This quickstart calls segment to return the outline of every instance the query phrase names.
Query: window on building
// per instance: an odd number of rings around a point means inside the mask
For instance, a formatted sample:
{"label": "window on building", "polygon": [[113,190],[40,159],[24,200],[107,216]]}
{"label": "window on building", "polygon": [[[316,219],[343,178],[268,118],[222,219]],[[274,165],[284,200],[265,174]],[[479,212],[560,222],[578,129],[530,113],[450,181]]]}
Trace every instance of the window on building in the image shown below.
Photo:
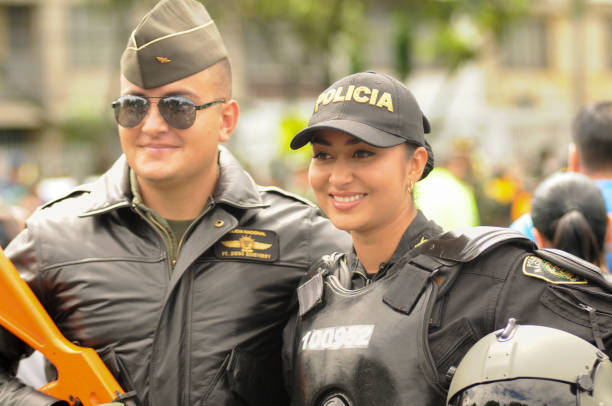
{"label": "window on building", "polygon": [[33,25],[33,6],[8,6],[4,8],[6,41],[7,48],[3,50],[0,62],[0,81],[2,85],[0,89],[0,97],[10,97],[24,98],[32,100],[39,100],[40,94],[39,78],[38,47],[34,38]]}
{"label": "window on building", "polygon": [[502,62],[504,66],[512,68],[535,69],[542,69],[548,66],[547,26],[545,20],[541,19],[530,18],[518,21],[508,28],[503,36],[501,44],[501,52]]}
{"label": "window on building", "polygon": [[112,64],[116,64],[117,57],[114,44],[114,22],[115,20],[109,8],[101,5],[84,3],[71,6],[70,12],[69,33],[69,56],[71,65],[84,67],[91,66],[99,66],[104,67]]}
{"label": "window on building", "polygon": [[8,42],[11,50],[21,50],[26,49],[30,50],[33,42],[32,37],[32,11],[30,7],[18,6],[8,6],[6,9],[9,35]]}

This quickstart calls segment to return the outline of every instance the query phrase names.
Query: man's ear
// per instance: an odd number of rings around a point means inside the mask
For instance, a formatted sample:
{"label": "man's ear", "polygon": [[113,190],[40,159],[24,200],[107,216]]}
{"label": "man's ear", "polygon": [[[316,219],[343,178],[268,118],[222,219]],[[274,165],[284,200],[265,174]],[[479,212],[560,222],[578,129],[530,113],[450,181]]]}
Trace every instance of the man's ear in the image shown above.
{"label": "man's ear", "polygon": [[571,172],[580,172],[580,161],[578,151],[576,146],[575,143],[571,142],[568,146],[568,170]]}
{"label": "man's ear", "polygon": [[532,229],[532,233],[534,236],[535,241],[539,248],[551,248],[551,245],[547,238],[542,234],[534,227]]}
{"label": "man's ear", "polygon": [[238,104],[235,100],[231,99],[222,106],[221,126],[219,134],[219,142],[228,142],[237,124],[240,110]]}

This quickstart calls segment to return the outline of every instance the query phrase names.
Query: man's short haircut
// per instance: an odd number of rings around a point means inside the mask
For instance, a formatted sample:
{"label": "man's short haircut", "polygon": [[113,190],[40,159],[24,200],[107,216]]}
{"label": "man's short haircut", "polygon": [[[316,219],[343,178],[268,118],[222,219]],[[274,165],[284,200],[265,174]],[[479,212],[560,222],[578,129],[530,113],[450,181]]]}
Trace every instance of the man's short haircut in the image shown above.
{"label": "man's short haircut", "polygon": [[608,170],[612,169],[612,101],[602,101],[585,107],[581,110],[574,121],[573,130],[573,140],[577,148],[581,164],[585,168],[590,171],[595,171]]}
{"label": "man's short haircut", "polygon": [[212,66],[217,69],[218,79],[219,77],[218,86],[219,86],[223,96],[229,99],[232,97],[232,71],[231,64],[228,58],[224,58]]}

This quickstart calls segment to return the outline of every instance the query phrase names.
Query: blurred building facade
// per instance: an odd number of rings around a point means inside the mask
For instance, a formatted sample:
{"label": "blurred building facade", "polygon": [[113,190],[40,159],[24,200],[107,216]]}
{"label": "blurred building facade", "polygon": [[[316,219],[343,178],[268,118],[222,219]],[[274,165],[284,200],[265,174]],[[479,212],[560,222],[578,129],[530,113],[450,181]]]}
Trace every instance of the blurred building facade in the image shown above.
{"label": "blurred building facade", "polygon": [[505,166],[519,165],[516,170],[528,172],[537,177],[565,165],[572,119],[579,108],[586,103],[612,97],[612,0],[534,0],[528,14],[512,25],[497,42],[482,38],[484,51],[477,60],[450,76],[427,67],[408,80],[438,131],[434,137],[434,150],[444,153],[454,145],[447,140],[453,137],[469,138],[487,154],[492,165]]}
{"label": "blurred building facade", "polygon": [[[612,91],[612,0],[535,0],[528,14],[509,30],[498,45],[492,40],[479,59],[450,76],[441,69],[427,65],[406,79],[434,125],[433,146],[442,152],[449,147],[448,137],[470,137],[497,163],[511,164],[518,158],[535,157],[539,166],[548,156],[561,156],[569,137],[569,125],[576,110],[583,103],[608,97]],[[120,151],[110,107],[111,102],[118,94],[119,57],[131,29],[139,18],[156,1],[0,0],[0,178],[25,161],[37,162],[41,177],[72,175],[80,180],[93,173],[99,173],[117,157]],[[235,74],[234,94],[243,104],[244,119],[238,129],[238,137],[277,137],[278,133],[252,135],[259,130],[270,133],[267,126],[258,127],[257,120],[278,120],[278,114],[248,114],[259,109],[283,110],[280,106],[289,93],[300,101],[298,106],[307,118],[312,100],[320,90],[321,67],[292,45],[290,34],[282,26],[276,27],[279,36],[284,36],[286,47],[270,50],[256,28],[237,17],[223,20],[219,25],[232,55]],[[388,17],[383,8],[369,12],[371,38],[364,48],[367,67],[391,72],[391,51],[380,45],[389,43]],[[243,156],[273,159],[273,153],[263,151],[275,148],[275,140],[244,143],[259,148],[258,154],[238,146]],[[300,75],[273,60],[298,60],[301,65],[312,63],[309,69],[300,69]],[[343,46],[339,43],[334,73],[338,76],[348,73],[341,54]],[[271,52],[284,54],[282,58],[268,57]]]}
{"label": "blurred building facade", "polygon": [[103,147],[86,130],[94,129],[103,130],[109,118],[107,103],[116,92],[117,64],[117,32],[126,31],[120,27],[123,19],[104,6],[97,6],[91,2],[76,3],[68,0],[39,0],[5,1],[0,2],[0,145],[0,174],[6,173],[27,161],[36,162],[42,176],[61,176],[69,174],[80,177],[97,168],[92,167],[104,154],[116,155],[117,148],[111,137]]}
{"label": "blurred building facade", "polygon": [[532,162],[543,166],[538,172],[550,172],[546,161],[556,156],[565,164],[571,124],[576,113],[585,103],[612,98],[612,2],[608,0],[542,0],[535,1],[528,16],[515,24],[504,37],[499,47],[490,49],[480,61],[486,80],[486,101],[491,108],[494,116],[501,116],[506,137],[511,142],[509,150],[514,157],[530,157]]}

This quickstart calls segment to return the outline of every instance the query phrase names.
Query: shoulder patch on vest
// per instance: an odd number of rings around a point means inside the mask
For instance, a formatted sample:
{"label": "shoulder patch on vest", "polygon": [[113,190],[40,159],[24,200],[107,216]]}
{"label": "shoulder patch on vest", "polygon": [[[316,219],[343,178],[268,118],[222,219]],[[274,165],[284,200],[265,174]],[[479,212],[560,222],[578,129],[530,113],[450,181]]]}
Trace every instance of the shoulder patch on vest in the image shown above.
{"label": "shoulder patch on vest", "polygon": [[588,282],[585,278],[576,275],[552,263],[537,256],[531,255],[524,259],[522,270],[525,275],[541,279],[554,284],[587,284]]}
{"label": "shoulder patch on vest", "polygon": [[272,231],[242,228],[236,228],[221,238],[215,245],[215,256],[220,259],[244,259],[271,262],[278,260],[279,256],[279,246],[278,237],[276,233]]}

